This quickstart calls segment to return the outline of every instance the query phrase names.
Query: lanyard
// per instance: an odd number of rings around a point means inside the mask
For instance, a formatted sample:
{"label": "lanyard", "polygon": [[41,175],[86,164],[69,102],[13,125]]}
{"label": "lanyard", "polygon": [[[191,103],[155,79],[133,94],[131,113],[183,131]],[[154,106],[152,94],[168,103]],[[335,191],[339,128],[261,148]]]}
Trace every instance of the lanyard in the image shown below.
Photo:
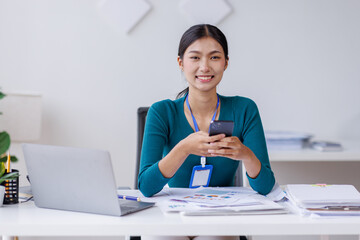
{"label": "lanyard", "polygon": [[[199,128],[196,120],[191,110],[190,105],[188,99],[188,94],[186,98],[186,103],[189,110],[191,114],[193,120],[194,128],[195,126],[195,131],[198,132],[199,130]],[[211,122],[215,120],[217,112],[219,105],[219,96],[217,96],[217,104],[214,115],[213,116]],[[203,156],[201,158],[201,164],[204,168],[206,163],[206,158],[207,157]]]}

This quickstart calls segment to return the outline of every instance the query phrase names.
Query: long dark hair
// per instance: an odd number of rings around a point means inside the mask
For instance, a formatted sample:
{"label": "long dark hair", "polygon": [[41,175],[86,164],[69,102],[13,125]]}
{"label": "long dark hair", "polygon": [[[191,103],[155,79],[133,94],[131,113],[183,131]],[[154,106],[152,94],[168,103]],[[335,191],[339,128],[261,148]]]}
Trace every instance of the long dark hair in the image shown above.
{"label": "long dark hair", "polygon": [[[179,44],[178,55],[180,59],[183,59],[184,54],[186,50],[192,43],[201,38],[206,37],[211,37],[217,41],[222,47],[224,51],[225,57],[227,60],[228,58],[228,47],[226,38],[224,34],[215,26],[208,24],[198,24],[200,25],[195,25],[191,27],[183,34]],[[180,98],[184,96],[188,93],[189,89],[189,87],[178,93],[176,99]]]}

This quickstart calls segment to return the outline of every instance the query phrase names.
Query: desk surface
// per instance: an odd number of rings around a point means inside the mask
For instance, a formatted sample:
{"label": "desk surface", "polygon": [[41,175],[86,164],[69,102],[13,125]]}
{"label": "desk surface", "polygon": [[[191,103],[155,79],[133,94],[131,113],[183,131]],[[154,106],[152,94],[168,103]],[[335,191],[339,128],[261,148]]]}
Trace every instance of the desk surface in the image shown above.
{"label": "desk surface", "polygon": [[275,215],[239,216],[185,217],[177,213],[169,214],[163,214],[158,207],[153,207],[140,212],[121,217],[116,217],[82,213],[44,209],[35,207],[33,202],[29,202],[10,206],[6,205],[0,208],[0,235],[17,236],[108,236],[135,235],[245,235],[351,235],[360,235],[360,217],[341,218],[333,219],[314,219],[293,214]]}
{"label": "desk surface", "polygon": [[360,142],[351,142],[341,141],[343,147],[343,151],[333,152],[323,152],[308,148],[306,148],[299,150],[290,150],[286,151],[278,150],[277,151],[273,150],[269,150],[269,158],[271,162],[310,162],[319,161],[342,162],[347,161],[351,162],[356,161],[360,161]]}

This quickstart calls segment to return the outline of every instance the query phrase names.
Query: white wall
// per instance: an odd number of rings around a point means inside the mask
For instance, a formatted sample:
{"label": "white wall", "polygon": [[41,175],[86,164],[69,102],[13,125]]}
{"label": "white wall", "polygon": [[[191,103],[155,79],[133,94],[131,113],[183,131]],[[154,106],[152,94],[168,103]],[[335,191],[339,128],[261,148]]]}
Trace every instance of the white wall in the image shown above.
{"label": "white wall", "polygon": [[[118,184],[133,186],[136,148],[136,108],[166,98],[173,98],[185,85],[176,62],[178,44],[182,34],[190,25],[178,9],[179,1],[149,0],[152,9],[130,34],[116,30],[99,17],[97,10],[98,0],[10,0],[0,0],[0,86],[5,91],[35,91],[43,94],[43,131],[39,143],[106,149],[111,152]],[[296,0],[250,1],[228,0],[233,9],[233,13],[218,25],[228,37],[230,56],[230,65],[219,88],[220,94],[249,96],[258,103],[265,129],[294,130],[312,133],[318,138],[360,140],[360,43],[360,2],[356,0]],[[21,157],[20,148],[13,146],[15,152]],[[21,158],[18,168],[22,169],[24,164]]]}

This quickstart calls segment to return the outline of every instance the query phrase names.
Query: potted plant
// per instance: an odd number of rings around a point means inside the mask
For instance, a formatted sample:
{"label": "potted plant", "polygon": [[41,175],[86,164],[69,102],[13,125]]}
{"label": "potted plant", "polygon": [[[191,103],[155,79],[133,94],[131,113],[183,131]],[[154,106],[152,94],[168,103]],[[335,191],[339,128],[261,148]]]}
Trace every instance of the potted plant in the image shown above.
{"label": "potted plant", "polygon": [[[6,171],[5,166],[5,162],[6,164],[8,158],[6,154],[7,151],[10,146],[10,137],[8,133],[4,131],[0,133],[0,179],[0,184],[6,180],[10,180],[14,179],[19,176],[18,172],[14,172],[6,174],[5,173]],[[14,156],[10,156],[10,161],[12,162],[16,162],[17,160],[18,159]]]}
{"label": "potted plant", "polygon": [[[1,183],[5,182],[3,181],[16,179],[19,175],[19,173],[17,172],[6,173],[5,164],[7,162],[8,158],[7,154],[6,154],[10,146],[11,140],[10,141],[10,136],[7,132],[3,131],[4,132],[0,132],[0,206],[2,205],[3,201],[3,196],[5,191],[5,187],[1,185]],[[14,156],[10,156],[10,161],[15,163],[18,159]],[[3,94],[0,90],[0,100],[6,96],[7,95]],[[0,115],[2,114],[0,111]]]}

